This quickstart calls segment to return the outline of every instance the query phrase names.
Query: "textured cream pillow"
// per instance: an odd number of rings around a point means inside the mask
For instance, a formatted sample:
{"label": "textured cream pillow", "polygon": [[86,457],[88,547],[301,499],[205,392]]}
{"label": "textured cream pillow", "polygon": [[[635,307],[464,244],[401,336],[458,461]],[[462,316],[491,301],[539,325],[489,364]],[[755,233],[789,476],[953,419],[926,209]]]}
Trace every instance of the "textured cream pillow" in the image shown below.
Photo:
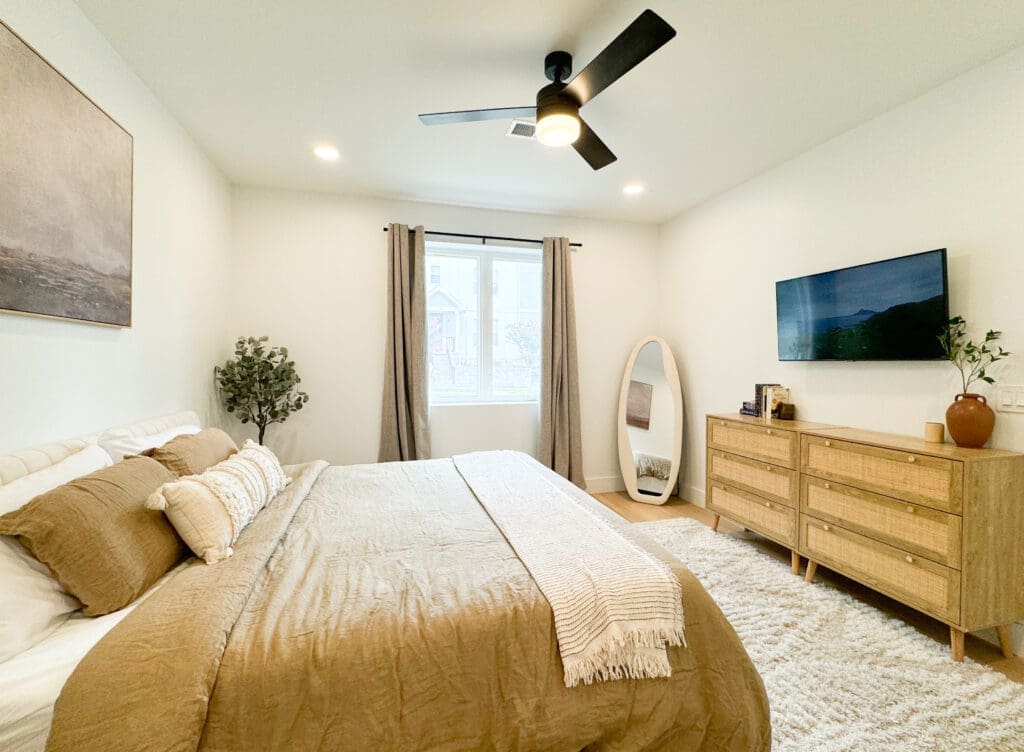
{"label": "textured cream pillow", "polygon": [[267,448],[247,439],[240,451],[202,473],[165,484],[147,499],[146,507],[163,510],[168,519],[191,550],[208,563],[214,563],[233,555],[232,547],[242,531],[255,517],[291,480],[284,472],[276,456]]}

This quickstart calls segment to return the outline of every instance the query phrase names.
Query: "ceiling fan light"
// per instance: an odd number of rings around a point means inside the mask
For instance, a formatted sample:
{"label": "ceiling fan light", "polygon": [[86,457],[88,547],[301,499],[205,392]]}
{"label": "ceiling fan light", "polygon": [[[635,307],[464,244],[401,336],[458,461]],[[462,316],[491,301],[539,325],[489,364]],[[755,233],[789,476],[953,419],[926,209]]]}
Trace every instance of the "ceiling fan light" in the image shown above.
{"label": "ceiling fan light", "polygon": [[338,160],[340,156],[340,153],[338,149],[332,145],[328,144],[319,144],[314,147],[313,152],[316,157],[324,161],[332,162]]}
{"label": "ceiling fan light", "polygon": [[581,129],[579,118],[572,115],[563,113],[552,113],[540,117],[536,124],[536,139],[547,146],[566,146],[572,144],[579,138]]}

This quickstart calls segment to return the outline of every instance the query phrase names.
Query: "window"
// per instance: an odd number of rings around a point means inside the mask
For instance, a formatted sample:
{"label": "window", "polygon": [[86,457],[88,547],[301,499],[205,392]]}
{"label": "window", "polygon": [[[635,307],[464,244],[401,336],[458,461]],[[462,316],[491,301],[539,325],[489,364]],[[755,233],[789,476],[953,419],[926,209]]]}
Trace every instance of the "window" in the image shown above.
{"label": "window", "polygon": [[435,403],[525,401],[539,400],[541,316],[541,256],[538,250],[427,241],[426,252],[430,275],[427,304],[428,370],[430,401]]}

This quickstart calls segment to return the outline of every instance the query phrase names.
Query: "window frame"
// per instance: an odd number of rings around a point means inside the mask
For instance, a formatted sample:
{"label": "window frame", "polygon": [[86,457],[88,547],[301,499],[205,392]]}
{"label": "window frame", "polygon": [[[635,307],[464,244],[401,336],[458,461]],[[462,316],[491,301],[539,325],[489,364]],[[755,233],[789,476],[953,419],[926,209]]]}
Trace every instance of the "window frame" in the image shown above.
{"label": "window frame", "polygon": [[[479,319],[477,350],[479,356],[477,390],[477,395],[471,399],[462,394],[448,399],[434,397],[430,388],[428,371],[428,405],[437,405],[538,404],[540,399],[539,388],[536,397],[527,400],[517,396],[504,396],[494,394],[493,368],[494,364],[493,267],[495,261],[506,261],[535,263],[540,267],[543,262],[542,249],[531,246],[521,247],[427,240],[425,242],[425,265],[428,269],[432,259],[441,256],[474,259],[477,263]],[[429,325],[430,310],[427,306],[425,327]],[[427,292],[433,284],[428,276],[423,284],[428,285]],[[543,318],[543,302],[540,313]]]}

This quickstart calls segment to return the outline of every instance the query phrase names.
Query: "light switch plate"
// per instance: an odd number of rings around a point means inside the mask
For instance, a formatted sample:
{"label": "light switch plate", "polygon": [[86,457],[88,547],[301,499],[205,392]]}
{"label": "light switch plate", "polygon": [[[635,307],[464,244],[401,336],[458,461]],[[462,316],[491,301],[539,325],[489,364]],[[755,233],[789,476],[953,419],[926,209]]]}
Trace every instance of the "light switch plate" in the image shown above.
{"label": "light switch plate", "polygon": [[1024,385],[1000,385],[997,389],[995,409],[1000,412],[1024,413]]}

